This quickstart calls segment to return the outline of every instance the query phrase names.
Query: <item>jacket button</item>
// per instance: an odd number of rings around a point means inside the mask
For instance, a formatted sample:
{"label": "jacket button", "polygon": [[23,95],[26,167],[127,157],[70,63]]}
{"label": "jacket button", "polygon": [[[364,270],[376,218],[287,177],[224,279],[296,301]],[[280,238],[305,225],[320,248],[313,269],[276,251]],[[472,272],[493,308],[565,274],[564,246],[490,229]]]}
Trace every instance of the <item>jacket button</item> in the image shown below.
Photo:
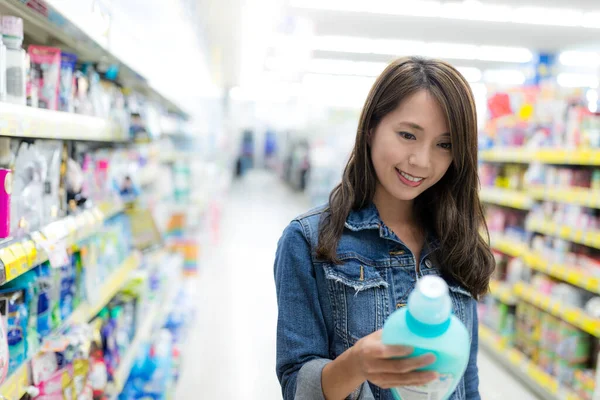
{"label": "jacket button", "polygon": [[432,266],[432,262],[428,259],[425,260],[425,265],[427,268],[431,268]]}

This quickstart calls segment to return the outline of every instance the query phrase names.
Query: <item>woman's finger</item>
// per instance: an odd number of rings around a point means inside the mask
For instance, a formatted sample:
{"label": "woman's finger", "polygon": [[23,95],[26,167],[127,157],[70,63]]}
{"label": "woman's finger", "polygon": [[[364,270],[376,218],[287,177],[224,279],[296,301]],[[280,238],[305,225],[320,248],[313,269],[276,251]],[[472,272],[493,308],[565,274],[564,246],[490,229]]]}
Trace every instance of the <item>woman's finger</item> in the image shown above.
{"label": "woman's finger", "polygon": [[380,360],[373,364],[371,370],[375,372],[386,373],[405,373],[413,371],[417,369],[425,367],[435,362],[435,356],[432,354],[426,354],[421,356],[401,359],[392,359]]}
{"label": "woman's finger", "polygon": [[438,378],[438,374],[432,371],[416,371],[404,374],[393,374],[387,373],[378,375],[376,384],[383,388],[389,388],[403,386],[417,386],[424,385]]}

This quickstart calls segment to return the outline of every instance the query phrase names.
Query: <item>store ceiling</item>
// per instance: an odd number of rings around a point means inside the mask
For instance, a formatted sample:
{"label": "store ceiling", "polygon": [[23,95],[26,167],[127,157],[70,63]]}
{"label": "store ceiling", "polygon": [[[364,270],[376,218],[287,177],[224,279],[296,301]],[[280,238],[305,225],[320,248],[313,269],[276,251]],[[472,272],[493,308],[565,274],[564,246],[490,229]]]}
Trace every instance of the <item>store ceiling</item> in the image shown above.
{"label": "store ceiling", "polygon": [[[372,12],[358,12],[317,9],[330,0],[312,1],[317,7],[302,7],[311,0],[198,0],[198,9],[205,26],[206,38],[212,49],[210,53],[211,62],[222,86],[229,87],[239,85],[243,69],[249,65],[242,54],[247,43],[253,42],[254,50],[250,53],[254,62],[264,66],[266,57],[273,52],[273,38],[278,34],[287,34],[284,27],[289,25],[290,20],[307,20],[312,24],[313,34],[317,36],[336,36],[360,38],[408,40],[479,45],[524,47],[534,52],[557,52],[569,49],[600,51],[600,15],[592,23],[597,25],[592,28],[577,26],[553,26],[506,22],[481,21],[449,18],[445,15],[441,17],[394,15]],[[467,0],[470,4],[501,5],[516,7],[549,7],[578,10],[583,12],[600,11],[599,0],[483,0],[479,2]],[[360,61],[389,61],[394,55],[367,54],[351,51],[342,52],[317,50],[312,52],[311,57]],[[511,67],[506,63],[470,60],[464,64],[480,68]],[[249,41],[247,27],[270,27],[272,35],[253,36]],[[379,0],[364,1],[355,3],[368,7],[375,3],[381,7],[389,4]],[[392,7],[400,7],[414,0],[388,0]],[[556,17],[559,25],[563,24],[561,12]],[[249,15],[259,19],[248,23]],[[248,13],[252,8],[261,12]],[[349,0],[341,4],[354,3]],[[266,12],[275,8],[277,12]],[[399,48],[398,55],[403,55]],[[259,40],[264,43],[254,43]]]}

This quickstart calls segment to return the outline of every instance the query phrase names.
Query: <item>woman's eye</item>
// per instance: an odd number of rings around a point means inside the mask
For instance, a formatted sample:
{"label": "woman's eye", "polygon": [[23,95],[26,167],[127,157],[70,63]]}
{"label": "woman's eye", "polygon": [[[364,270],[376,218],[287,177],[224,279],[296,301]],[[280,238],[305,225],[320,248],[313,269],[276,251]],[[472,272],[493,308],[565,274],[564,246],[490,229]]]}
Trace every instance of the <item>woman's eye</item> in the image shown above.
{"label": "woman's eye", "polygon": [[416,138],[413,134],[406,132],[399,132],[399,135],[405,139],[410,140],[415,140]]}
{"label": "woman's eye", "polygon": [[450,143],[443,143],[439,144],[440,147],[446,150],[451,150],[452,146],[452,144]]}

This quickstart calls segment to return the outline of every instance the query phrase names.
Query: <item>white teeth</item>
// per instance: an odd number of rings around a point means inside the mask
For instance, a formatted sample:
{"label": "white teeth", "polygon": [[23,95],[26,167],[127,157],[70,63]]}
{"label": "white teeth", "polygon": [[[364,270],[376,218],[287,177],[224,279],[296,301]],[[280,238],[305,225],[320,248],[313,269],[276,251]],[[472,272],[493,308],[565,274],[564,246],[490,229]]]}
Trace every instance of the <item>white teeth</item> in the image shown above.
{"label": "white teeth", "polygon": [[400,171],[401,175],[408,180],[414,182],[419,182],[424,179],[422,178],[420,178],[414,177],[410,175],[406,174],[407,173]]}

